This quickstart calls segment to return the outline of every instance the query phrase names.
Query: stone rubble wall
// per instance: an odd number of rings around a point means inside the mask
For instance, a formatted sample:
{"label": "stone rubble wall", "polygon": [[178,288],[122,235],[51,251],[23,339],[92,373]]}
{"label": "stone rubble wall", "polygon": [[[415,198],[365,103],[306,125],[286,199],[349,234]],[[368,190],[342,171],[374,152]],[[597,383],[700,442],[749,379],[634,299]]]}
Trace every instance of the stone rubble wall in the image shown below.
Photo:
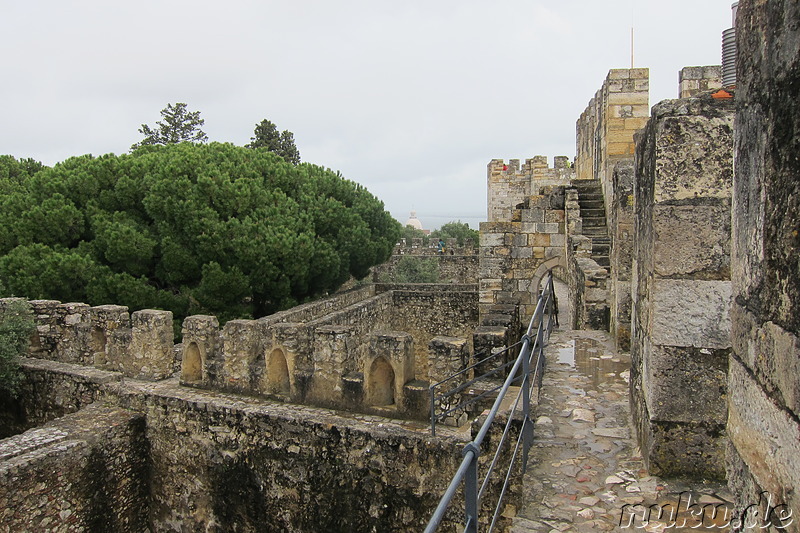
{"label": "stone rubble wall", "polygon": [[146,438],[144,417],[136,412],[94,404],[40,427],[0,441],[0,526],[5,531],[38,531],[71,532],[79,531],[137,533],[147,530],[149,521],[148,510],[149,471],[148,466],[148,443]]}
{"label": "stone rubble wall", "polygon": [[565,214],[567,231],[565,252],[566,256],[567,276],[566,282],[568,287],[570,315],[565,322],[572,329],[609,330],[609,289],[608,270],[592,259],[592,240],[582,234],[582,222],[577,189],[571,188],[565,190]]}
{"label": "stone rubble wall", "polygon": [[[461,450],[471,435],[440,426],[435,439],[424,424],[393,422],[381,417],[358,415],[180,386],[174,379],[151,382],[128,379],[116,378],[102,383],[96,403],[41,427],[0,442],[0,515],[9,531],[107,531],[111,532],[228,531],[421,531],[462,459]],[[53,388],[66,390],[75,381],[91,382],[97,379],[95,368],[28,358],[22,363],[26,373],[49,371]],[[464,521],[460,504],[449,509],[442,527],[448,531]],[[506,422],[502,413],[484,442],[495,443]],[[484,505],[498,495],[502,478],[491,482]],[[482,469],[492,458],[489,448],[481,451]],[[520,487],[514,484],[508,502],[516,498]]]}
{"label": "stone rubble wall", "polygon": [[739,62],[737,67],[736,164],[733,198],[733,242],[732,259],[733,303],[731,312],[733,349],[730,358],[727,432],[730,438],[727,459],[727,473],[730,487],[744,506],[758,502],[759,493],[766,490],[772,497],[772,507],[787,504],[794,521],[787,531],[800,531],[800,364],[800,179],[800,104],[797,97],[800,84],[800,4],[794,0],[776,0],[768,2],[741,1],[739,6],[736,31]]}
{"label": "stone rubble wall", "polygon": [[733,169],[733,101],[702,98],[663,101],[653,107],[653,116],[637,139],[632,283],[631,376],[632,404],[642,453],[651,474],[667,476],[723,477],[724,473],[727,361],[730,350],[730,314],[731,287],[730,260],[731,192]]}
{"label": "stone rubble wall", "polygon": [[25,378],[20,385],[20,391],[17,398],[4,398],[5,404],[0,406],[0,411],[13,414],[8,424],[0,428],[0,440],[78,411],[102,397],[102,389],[107,383],[124,379],[121,373],[101,370],[90,367],[70,365],[67,370],[64,363],[33,358],[20,358],[26,369]]}
{"label": "stone rubble wall", "polygon": [[[183,343],[174,346],[171,312],[146,310],[129,313],[126,307],[108,305],[92,307],[85,304],[50,301],[31,301],[37,324],[30,355],[35,358],[90,366],[100,371],[116,371],[129,378],[161,380],[179,372],[183,385],[278,398],[298,403],[421,419],[430,417],[426,397],[430,341],[437,335],[459,336],[471,348],[473,331],[478,321],[478,296],[474,285],[445,284],[426,287],[413,286],[377,293],[374,284],[257,320],[232,320],[221,326],[216,317],[199,315],[187,317],[182,324]],[[4,399],[14,433],[44,417],[23,411],[9,399]],[[47,401],[60,402],[61,394],[42,386]],[[92,387],[76,384],[77,389],[87,390],[87,404],[92,398]],[[66,397],[83,397],[76,391],[67,392]],[[46,408],[46,412],[58,412],[58,405]],[[65,405],[63,413],[79,408]]]}
{"label": "stone rubble wall", "polygon": [[634,164],[632,160],[623,160],[615,165],[612,176],[613,192],[611,215],[609,219],[609,229],[612,242],[609,259],[612,266],[609,278],[609,319],[610,317],[609,330],[614,336],[617,348],[626,352],[630,351],[631,310],[632,306],[631,295],[631,282],[632,256],[634,236],[633,219],[634,197]]}
{"label": "stone rubble wall", "polygon": [[446,245],[446,254],[439,254],[436,247],[397,247],[394,253],[386,263],[373,268],[373,281],[380,284],[384,278],[390,278],[400,260],[406,256],[420,257],[426,259],[433,259],[438,263],[439,283],[466,284],[477,284],[479,265],[478,249],[474,246],[466,247],[451,247]]}
{"label": "stone rubble wall", "polygon": [[[99,369],[117,371],[128,377],[157,380],[173,375],[175,365],[173,346],[172,312],[167,311],[143,310],[129,314],[127,307],[110,305],[92,307],[83,303],[63,303],[51,300],[30,300],[37,327],[31,340],[30,356],[51,360],[93,366]],[[1,306],[14,299],[0,299]]]}

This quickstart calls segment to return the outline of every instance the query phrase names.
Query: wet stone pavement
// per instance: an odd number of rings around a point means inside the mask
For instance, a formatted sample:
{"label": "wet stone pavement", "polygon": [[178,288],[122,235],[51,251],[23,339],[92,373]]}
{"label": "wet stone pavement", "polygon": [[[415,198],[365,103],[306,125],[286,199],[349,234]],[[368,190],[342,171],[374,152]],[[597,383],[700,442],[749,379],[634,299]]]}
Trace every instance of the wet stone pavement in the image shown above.
{"label": "wet stone pavement", "polygon": [[524,480],[524,505],[517,512],[509,531],[513,533],[540,532],[550,533],[604,531],[729,531],[731,497],[724,484],[712,484],[695,481],[664,480],[648,475],[635,443],[628,400],[629,355],[616,353],[607,332],[593,331],[554,330],[547,350],[547,365],[535,417],[534,442]]}

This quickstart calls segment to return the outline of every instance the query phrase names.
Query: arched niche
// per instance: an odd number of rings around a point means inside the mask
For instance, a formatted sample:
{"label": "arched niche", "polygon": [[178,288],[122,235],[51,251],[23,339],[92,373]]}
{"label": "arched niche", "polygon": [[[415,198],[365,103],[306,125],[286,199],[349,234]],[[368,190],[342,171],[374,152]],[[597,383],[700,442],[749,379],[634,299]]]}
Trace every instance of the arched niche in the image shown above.
{"label": "arched niche", "polygon": [[284,353],[280,348],[276,348],[270,354],[267,361],[267,391],[270,393],[289,395],[291,390],[289,370],[286,357]]}
{"label": "arched niche", "polygon": [[367,387],[367,403],[376,406],[386,406],[395,404],[395,373],[390,363],[383,357],[378,357],[372,363],[368,372]]}
{"label": "arched niche", "polygon": [[181,377],[182,381],[191,382],[197,382],[202,381],[203,375],[203,370],[202,357],[199,348],[195,342],[191,342],[185,350],[183,356],[181,368],[182,368]]}

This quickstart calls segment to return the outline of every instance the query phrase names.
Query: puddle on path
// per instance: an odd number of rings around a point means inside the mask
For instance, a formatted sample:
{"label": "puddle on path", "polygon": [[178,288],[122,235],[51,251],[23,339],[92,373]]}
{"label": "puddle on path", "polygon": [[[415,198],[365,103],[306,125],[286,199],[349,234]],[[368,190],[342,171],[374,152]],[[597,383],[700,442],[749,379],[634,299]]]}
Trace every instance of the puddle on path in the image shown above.
{"label": "puddle on path", "polygon": [[590,338],[578,338],[567,341],[566,345],[558,348],[558,363],[567,364],[574,367],[582,374],[590,378],[593,386],[598,387],[602,384],[612,383],[622,379],[627,381],[627,372],[630,364],[628,356],[621,356],[611,353],[607,353],[602,343]]}

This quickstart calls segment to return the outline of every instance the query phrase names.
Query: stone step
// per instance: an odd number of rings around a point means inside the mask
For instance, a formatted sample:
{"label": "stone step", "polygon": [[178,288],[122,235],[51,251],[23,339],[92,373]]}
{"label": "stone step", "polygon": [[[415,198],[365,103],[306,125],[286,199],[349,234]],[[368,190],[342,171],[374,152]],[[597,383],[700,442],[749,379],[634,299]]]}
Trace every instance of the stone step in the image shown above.
{"label": "stone step", "polygon": [[582,217],[582,223],[584,228],[589,227],[597,227],[601,226],[606,227],[606,221],[605,217]]}
{"label": "stone step", "polygon": [[592,259],[599,265],[603,267],[610,267],[610,263],[608,255],[598,255],[592,254]]}
{"label": "stone step", "polygon": [[591,207],[593,208],[581,208],[580,212],[582,217],[601,217],[605,218],[605,211],[602,207],[598,208]]}
{"label": "stone step", "polygon": [[591,205],[595,205],[602,206],[603,204],[603,194],[592,194],[590,197],[589,195],[583,196],[578,197],[578,205],[582,207]]}
{"label": "stone step", "polygon": [[602,200],[587,200],[579,203],[579,207],[581,211],[588,209],[600,209],[604,210],[604,204]]}

